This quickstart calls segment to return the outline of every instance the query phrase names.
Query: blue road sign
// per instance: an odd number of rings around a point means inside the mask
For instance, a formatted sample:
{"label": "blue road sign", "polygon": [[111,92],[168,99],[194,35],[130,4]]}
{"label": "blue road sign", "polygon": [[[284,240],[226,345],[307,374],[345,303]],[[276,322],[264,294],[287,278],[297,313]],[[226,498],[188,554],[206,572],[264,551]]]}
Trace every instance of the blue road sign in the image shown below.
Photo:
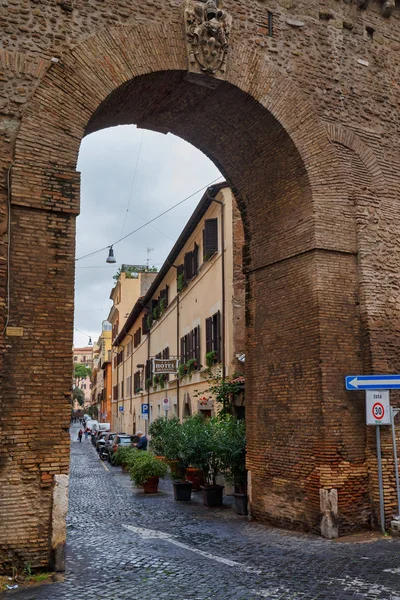
{"label": "blue road sign", "polygon": [[124,406],[120,406],[119,408],[119,412],[124,412]]}
{"label": "blue road sign", "polygon": [[345,377],[346,387],[347,390],[362,390],[385,389],[400,389],[400,374],[398,375],[359,375],[347,376]]}
{"label": "blue road sign", "polygon": [[147,403],[141,405],[141,413],[144,414],[148,414],[149,412],[149,404]]}

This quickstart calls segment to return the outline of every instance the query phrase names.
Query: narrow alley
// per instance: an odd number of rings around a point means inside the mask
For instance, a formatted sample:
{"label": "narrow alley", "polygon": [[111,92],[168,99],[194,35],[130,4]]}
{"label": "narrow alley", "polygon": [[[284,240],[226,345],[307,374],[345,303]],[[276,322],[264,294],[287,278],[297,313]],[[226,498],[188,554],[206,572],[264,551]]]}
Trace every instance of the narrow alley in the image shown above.
{"label": "narrow alley", "polygon": [[249,600],[260,598],[278,599],[333,600],[367,599],[400,600],[400,573],[399,562],[400,540],[384,539],[360,543],[347,543],[327,541],[315,536],[291,533],[248,521],[246,517],[238,517],[228,506],[221,509],[203,507],[199,497],[189,504],[174,502],[168,481],[164,482],[161,493],[145,497],[141,491],[134,488],[128,475],[122,473],[120,468],[102,463],[89,440],[77,441],[77,425],[71,428],[72,448],[66,581],[7,593],[3,597],[19,600],[91,600],[98,598],[109,600],[156,599],[206,600],[210,599]]}

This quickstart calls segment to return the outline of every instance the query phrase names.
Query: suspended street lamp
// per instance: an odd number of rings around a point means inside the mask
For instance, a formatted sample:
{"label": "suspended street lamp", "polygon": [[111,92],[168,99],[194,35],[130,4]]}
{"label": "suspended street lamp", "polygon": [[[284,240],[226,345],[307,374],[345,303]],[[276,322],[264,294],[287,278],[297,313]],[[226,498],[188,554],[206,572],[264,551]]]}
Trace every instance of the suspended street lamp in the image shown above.
{"label": "suspended street lamp", "polygon": [[113,246],[111,245],[109,248],[109,254],[106,260],[107,263],[114,264],[116,263],[116,259],[115,259],[113,250]]}

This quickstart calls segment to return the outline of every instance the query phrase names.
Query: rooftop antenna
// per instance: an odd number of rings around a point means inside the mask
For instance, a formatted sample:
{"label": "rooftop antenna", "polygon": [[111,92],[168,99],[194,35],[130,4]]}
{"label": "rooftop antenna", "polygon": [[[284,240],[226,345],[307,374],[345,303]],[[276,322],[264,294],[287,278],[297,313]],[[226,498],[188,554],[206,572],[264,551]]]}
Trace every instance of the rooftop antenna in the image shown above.
{"label": "rooftop antenna", "polygon": [[153,252],[154,248],[147,247],[147,252],[146,267],[146,271],[149,271],[150,253]]}

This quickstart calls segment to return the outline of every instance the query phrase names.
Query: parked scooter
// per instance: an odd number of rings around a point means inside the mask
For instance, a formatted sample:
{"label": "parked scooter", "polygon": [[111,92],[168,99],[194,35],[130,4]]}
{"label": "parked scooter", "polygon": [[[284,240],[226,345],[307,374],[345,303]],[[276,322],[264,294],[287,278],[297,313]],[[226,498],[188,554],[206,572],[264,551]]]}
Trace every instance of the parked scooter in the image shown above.
{"label": "parked scooter", "polygon": [[104,447],[101,447],[99,454],[100,459],[104,461],[108,460],[108,453]]}

